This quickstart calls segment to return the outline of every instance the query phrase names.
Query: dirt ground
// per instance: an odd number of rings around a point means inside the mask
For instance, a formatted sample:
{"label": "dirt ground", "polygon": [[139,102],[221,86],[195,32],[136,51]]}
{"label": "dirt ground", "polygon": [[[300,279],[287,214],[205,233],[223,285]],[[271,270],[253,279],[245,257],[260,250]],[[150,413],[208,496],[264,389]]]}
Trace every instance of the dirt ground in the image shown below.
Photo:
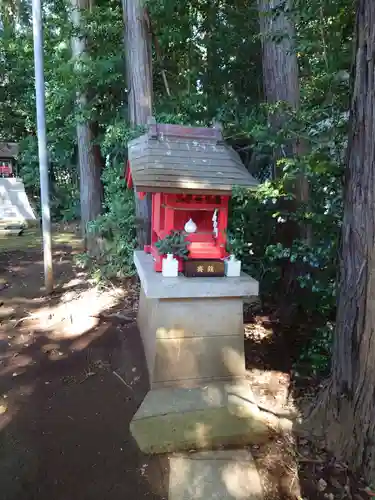
{"label": "dirt ground", "polygon": [[[56,292],[47,299],[43,293],[43,266],[38,241],[31,233],[11,242],[0,242],[0,473],[1,481],[0,500],[117,500],[126,498],[163,500],[167,498],[168,458],[142,455],[129,433],[129,423],[147,391],[146,371],[139,335],[133,320],[137,306],[137,283],[129,279],[119,290],[114,286],[98,291],[82,272],[74,268],[72,256],[80,250],[79,242],[71,229],[59,231],[55,240],[54,253]],[[312,444],[307,438],[291,436],[279,437],[266,445],[251,448],[261,474],[266,500],[289,499],[366,500],[372,493],[341,464],[325,451],[322,444]],[[295,384],[291,377],[293,363],[297,348],[296,343],[289,343],[290,336],[264,314],[247,311],[245,332],[248,374],[256,396],[262,404],[283,409],[297,408]]]}
{"label": "dirt ground", "polygon": [[[60,290],[48,301],[42,298],[43,268],[40,252],[36,249],[29,249],[25,252],[6,249],[0,253],[0,276],[2,280],[0,295],[0,387],[0,466],[1,486],[0,499],[5,500],[82,500],[135,498],[146,498],[158,500],[166,498],[167,469],[162,458],[143,456],[129,434],[129,423],[147,390],[142,349],[136,329],[119,321],[101,321],[82,335],[55,335],[59,325],[48,326],[49,316],[36,316],[40,311],[53,309],[68,294],[75,293],[78,297],[87,287],[87,281],[72,282],[77,277],[72,268],[71,255],[76,249],[74,245],[58,244],[54,253],[56,285]],[[70,283],[74,285],[61,288]]]}

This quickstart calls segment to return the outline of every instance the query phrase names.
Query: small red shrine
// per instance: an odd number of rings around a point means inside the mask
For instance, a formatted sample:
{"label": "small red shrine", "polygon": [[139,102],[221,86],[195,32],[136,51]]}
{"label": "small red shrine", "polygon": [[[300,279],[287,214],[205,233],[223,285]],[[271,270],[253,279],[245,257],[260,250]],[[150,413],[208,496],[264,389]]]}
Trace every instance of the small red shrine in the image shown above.
{"label": "small red shrine", "polygon": [[0,177],[15,177],[15,158],[18,153],[18,146],[16,143],[12,143],[0,142]]}
{"label": "small red shrine", "polygon": [[[227,256],[226,247],[226,234],[228,218],[228,204],[234,186],[255,187],[258,183],[245,168],[238,154],[224,142],[221,129],[218,125],[212,128],[190,127],[166,124],[156,124],[155,119],[150,119],[147,133],[128,143],[128,162],[126,172],[126,180],[128,188],[135,188],[140,198],[148,192],[152,193],[152,211],[151,244],[143,249],[154,257],[154,270],[161,273],[163,256],[159,254],[155,244],[173,231],[184,231],[190,225],[190,229],[186,234],[189,252],[188,259],[223,259]],[[179,264],[182,271],[183,262]]]}

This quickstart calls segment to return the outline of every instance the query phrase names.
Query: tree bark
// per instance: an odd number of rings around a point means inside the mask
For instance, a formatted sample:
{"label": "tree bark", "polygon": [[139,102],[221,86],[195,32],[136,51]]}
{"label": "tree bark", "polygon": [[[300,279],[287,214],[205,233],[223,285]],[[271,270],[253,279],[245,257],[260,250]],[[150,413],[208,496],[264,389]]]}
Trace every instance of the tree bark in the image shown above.
{"label": "tree bark", "polygon": [[[96,238],[91,234],[88,233],[87,228],[89,222],[95,220],[100,214],[102,210],[102,184],[101,180],[102,166],[94,144],[91,123],[79,115],[87,109],[87,94],[78,90],[76,98],[78,115],[76,128],[77,132],[78,155],[80,188],[81,228],[86,249],[91,255],[95,256],[98,251]],[[86,55],[86,40],[77,34],[72,40],[72,53],[76,63],[75,68],[78,75]],[[82,22],[82,11],[90,7],[90,0],[71,0],[72,14],[72,22],[77,31],[81,30]]]}
{"label": "tree bark", "polygon": [[[298,111],[300,104],[299,79],[298,63],[294,45],[295,39],[294,25],[289,13],[293,0],[258,0],[259,19],[262,48],[263,87],[266,100],[269,105],[280,105],[284,103],[293,111]],[[291,311],[295,308],[290,298],[298,293],[303,293],[298,283],[297,277],[302,273],[301,266],[297,263],[292,263],[287,259],[280,259],[280,266],[282,278],[280,282],[280,306],[277,314],[287,317],[291,317]],[[295,177],[293,183],[289,182],[285,189],[294,193],[295,200],[280,200],[279,209],[293,213],[300,207],[308,206],[309,200],[309,187],[307,178],[300,172]],[[295,239],[303,239],[307,244],[311,244],[311,228],[306,224],[299,224],[290,218],[286,223],[277,226],[276,239],[289,249]],[[277,162],[282,158],[294,156],[298,157],[304,154],[304,144],[298,140],[292,140],[284,147],[274,151],[274,178],[279,177]],[[269,122],[272,129],[276,132],[284,127],[285,123],[287,110],[278,107],[269,113]]]}
{"label": "tree bark", "polygon": [[375,3],[371,0],[358,0],[355,43],[356,57],[351,114],[351,127],[348,144],[340,264],[339,295],[336,328],[334,339],[332,371],[329,387],[325,395],[323,407],[325,420],[323,426],[327,433],[327,442],[338,458],[347,461],[352,470],[360,470],[369,484],[373,481],[375,470],[375,311],[374,303],[375,291],[375,122],[374,118],[375,104]]}
{"label": "tree bark", "polygon": [[[152,66],[151,35],[148,30],[144,13],[144,0],[123,0],[123,10],[125,30],[125,43],[128,89],[128,103],[130,123],[134,126],[146,126],[148,118],[152,116]],[[140,200],[135,192],[136,217],[137,231],[137,241],[140,248],[150,243],[151,225],[151,197],[148,193],[144,200]]]}
{"label": "tree bark", "polygon": [[[293,22],[284,9],[292,7],[292,0],[266,0],[258,0],[258,4],[260,24],[260,32],[262,40],[262,50],[263,84],[266,100],[268,104],[286,103],[292,110],[297,111],[300,105],[299,78],[298,63],[294,45],[295,33]],[[296,180],[295,193],[297,201],[303,203],[308,203],[309,197],[309,188],[307,179],[301,174]],[[301,155],[304,151],[304,145],[299,141],[292,141],[286,151],[278,152],[276,160],[282,156]],[[270,114],[270,122],[274,130],[282,128],[285,118],[280,110]],[[276,168],[274,177],[277,177]]]}
{"label": "tree bark", "polygon": [[[292,109],[298,109],[300,100],[299,93],[298,68],[297,58],[294,48],[294,26],[289,18],[283,10],[284,0],[258,0],[258,4],[263,56],[262,62],[263,70],[263,83],[266,101],[272,105],[281,101],[288,103]],[[287,0],[287,6],[290,6],[291,2]]]}

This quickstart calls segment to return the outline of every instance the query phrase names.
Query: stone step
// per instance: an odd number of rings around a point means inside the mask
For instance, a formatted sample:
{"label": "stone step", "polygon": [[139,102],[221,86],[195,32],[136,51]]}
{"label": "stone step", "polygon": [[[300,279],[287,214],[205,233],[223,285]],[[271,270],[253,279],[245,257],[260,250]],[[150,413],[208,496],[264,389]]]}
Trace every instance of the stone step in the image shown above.
{"label": "stone step", "polygon": [[22,234],[22,232],[30,228],[38,227],[40,225],[39,220],[32,220],[26,221],[28,220],[12,219],[0,219],[0,236],[4,236]]}
{"label": "stone step", "polygon": [[0,221],[0,236],[5,236],[14,235],[14,236],[22,234],[25,228],[25,225],[21,223],[17,222],[4,221]]}
{"label": "stone step", "polygon": [[171,456],[169,460],[170,464],[169,485],[169,500],[263,500],[263,493],[260,478],[253,458],[250,452],[243,450],[220,450]]}
{"label": "stone step", "polygon": [[244,381],[232,382],[214,382],[206,385],[193,388],[164,388],[151,390],[147,395],[130,424],[130,430],[140,449],[145,453],[155,454],[180,451],[212,449],[221,446],[239,446],[266,442],[269,438],[277,432],[292,429],[292,421],[261,410],[251,400],[252,395],[248,382]]}

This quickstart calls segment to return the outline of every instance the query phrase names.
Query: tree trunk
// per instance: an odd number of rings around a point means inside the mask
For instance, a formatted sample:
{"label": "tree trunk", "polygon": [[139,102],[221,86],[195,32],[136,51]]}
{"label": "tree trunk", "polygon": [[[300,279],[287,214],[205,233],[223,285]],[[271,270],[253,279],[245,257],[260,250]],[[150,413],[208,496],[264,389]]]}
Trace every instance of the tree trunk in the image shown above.
{"label": "tree trunk", "polygon": [[[289,14],[286,9],[290,10],[293,0],[258,0],[259,18],[262,47],[263,86],[267,104],[274,105],[283,103],[289,106],[291,110],[298,111],[300,104],[298,63],[294,45],[295,33],[294,26]],[[300,264],[292,263],[287,259],[280,259],[280,266],[282,278],[280,282],[280,295],[281,299],[278,312],[290,320],[294,306],[290,297],[302,293],[297,278],[302,272]],[[307,179],[302,172],[295,176],[294,182],[285,186],[286,190],[294,193],[295,200],[282,200],[279,204],[279,210],[293,213],[301,206],[307,206],[309,202],[309,187]],[[295,240],[301,238],[307,243],[311,244],[311,228],[306,224],[299,224],[290,218],[286,223],[277,226],[276,239],[289,249]],[[298,140],[291,140],[286,146],[274,152],[274,178],[280,177],[277,168],[277,161],[285,157],[302,156],[304,152],[304,144]],[[284,126],[287,111],[279,107],[269,114],[269,121],[272,129],[276,132]]]}
{"label": "tree trunk", "polygon": [[[76,96],[77,104],[77,135],[80,189],[81,224],[82,234],[87,251],[92,255],[96,255],[98,251],[96,238],[88,233],[87,228],[89,222],[95,220],[100,214],[102,210],[102,188],[101,177],[102,167],[93,143],[93,136],[90,122],[79,115],[87,109],[87,97],[85,93],[79,91]],[[72,40],[72,53],[76,62],[75,67],[78,74],[86,56],[86,42],[84,38],[77,35]],[[74,27],[79,30],[82,24],[82,18],[81,11],[90,7],[90,0],[72,0],[71,4],[72,10],[72,22]]]}
{"label": "tree trunk", "polygon": [[218,103],[218,96],[214,85],[215,77],[219,69],[219,62],[217,59],[217,49],[214,36],[217,28],[217,15],[218,7],[210,0],[205,3],[205,17],[203,22],[204,36],[202,41],[206,52],[206,66],[204,83],[207,99],[206,106],[207,112],[206,119],[211,121],[212,119],[216,118]]}
{"label": "tree trunk", "polygon": [[282,101],[286,102],[294,109],[298,109],[299,105],[299,92],[298,69],[297,58],[294,49],[294,28],[292,22],[283,10],[284,0],[258,0],[259,15],[260,21],[260,31],[262,40],[263,60],[263,81],[265,96],[268,103],[273,104]]}
{"label": "tree trunk", "polygon": [[[298,110],[300,103],[298,63],[294,45],[295,32],[293,23],[284,9],[292,7],[292,0],[287,0],[286,5],[284,0],[258,0],[258,4],[263,55],[262,57],[264,93],[268,104],[287,103],[292,110]],[[301,174],[296,180],[295,191],[297,202],[308,203],[309,195],[309,189],[307,179]],[[278,152],[276,160],[282,156],[302,155],[304,151],[304,145],[299,141],[293,141],[287,151]],[[278,111],[270,115],[270,122],[275,131],[283,127],[284,117],[282,112]],[[275,168],[275,177],[277,176]]]}
{"label": "tree trunk", "polygon": [[334,340],[332,373],[329,387],[323,404],[328,445],[340,459],[346,460],[352,470],[361,470],[368,483],[373,481],[375,470],[375,345],[374,327],[375,323],[375,163],[375,123],[374,119],[375,101],[375,23],[375,2],[371,0],[358,0],[355,44],[356,58],[351,115],[351,129],[348,144],[340,268],[339,295],[336,329]]}
{"label": "tree trunk", "polygon": [[[123,0],[123,10],[125,30],[125,44],[128,86],[128,103],[130,123],[134,126],[143,126],[147,124],[148,118],[152,116],[152,68],[151,35],[148,31],[144,14],[144,0]],[[140,248],[150,243],[151,225],[151,198],[149,194],[141,201],[135,192],[137,235],[137,241]]]}

